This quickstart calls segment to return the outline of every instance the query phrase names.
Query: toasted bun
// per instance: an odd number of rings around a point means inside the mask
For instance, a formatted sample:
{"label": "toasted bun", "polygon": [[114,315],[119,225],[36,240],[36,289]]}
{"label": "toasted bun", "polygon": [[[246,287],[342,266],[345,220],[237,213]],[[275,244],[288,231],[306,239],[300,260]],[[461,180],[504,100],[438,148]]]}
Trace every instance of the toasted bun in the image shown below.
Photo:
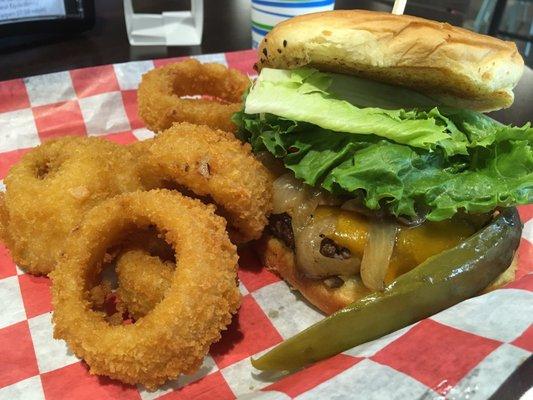
{"label": "toasted bun", "polygon": [[482,111],[490,111],[511,106],[514,98],[512,90],[522,75],[524,62],[514,43],[483,35],[447,24],[411,16],[360,10],[339,10],[298,16],[276,25],[260,44],[258,69],[265,67],[284,69],[291,69],[304,66],[316,67],[320,70],[352,74],[371,79],[412,88],[433,98],[439,103]]}
{"label": "toasted bun", "polygon": [[[339,288],[329,288],[324,285],[322,281],[313,280],[305,277],[298,273],[295,263],[293,251],[287,247],[279,240],[271,236],[265,235],[258,245],[258,251],[265,266],[280,276],[293,288],[299,291],[307,300],[326,314],[330,314],[367,295],[371,292],[364,286],[360,280],[352,279],[347,281]],[[517,258],[516,255],[508,269],[505,271],[482,292],[485,293],[500,287],[514,280],[517,266]]]}

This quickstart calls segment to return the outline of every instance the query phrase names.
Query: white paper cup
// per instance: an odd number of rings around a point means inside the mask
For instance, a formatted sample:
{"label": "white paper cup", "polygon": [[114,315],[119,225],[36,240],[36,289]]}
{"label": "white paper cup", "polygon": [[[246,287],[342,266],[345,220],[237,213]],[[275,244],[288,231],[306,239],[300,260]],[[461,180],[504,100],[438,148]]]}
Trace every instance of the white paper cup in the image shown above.
{"label": "white paper cup", "polygon": [[298,15],[331,10],[334,8],[335,0],[251,0],[251,19],[252,41],[252,47],[257,48],[259,44],[267,33],[277,24],[288,19]]}

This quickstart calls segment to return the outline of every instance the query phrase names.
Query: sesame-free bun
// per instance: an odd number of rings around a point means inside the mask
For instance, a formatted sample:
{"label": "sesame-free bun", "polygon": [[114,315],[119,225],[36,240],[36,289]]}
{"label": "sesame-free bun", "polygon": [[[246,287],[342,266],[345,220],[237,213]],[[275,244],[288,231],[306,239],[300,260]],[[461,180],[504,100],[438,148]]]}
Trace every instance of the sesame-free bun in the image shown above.
{"label": "sesame-free bun", "polygon": [[[359,278],[349,278],[340,288],[329,288],[320,280],[316,280],[305,277],[298,272],[295,262],[294,252],[278,239],[267,234],[258,242],[257,249],[263,263],[267,268],[275,273],[285,280],[292,288],[299,291],[308,301],[326,314],[330,314],[371,293],[362,283]],[[500,275],[486,288],[481,292],[484,293],[496,289],[514,280],[517,266],[517,257],[516,254],[509,268]]]}
{"label": "sesame-free bun", "polygon": [[360,10],[338,10],[299,16],[280,23],[265,37],[259,47],[258,69],[265,67],[281,69],[292,69],[305,66],[314,67],[324,71],[346,73],[411,88],[430,96],[440,104],[483,111],[490,111],[511,106],[514,98],[512,90],[522,75],[524,62],[514,43],[505,41],[439,22],[411,16]]}

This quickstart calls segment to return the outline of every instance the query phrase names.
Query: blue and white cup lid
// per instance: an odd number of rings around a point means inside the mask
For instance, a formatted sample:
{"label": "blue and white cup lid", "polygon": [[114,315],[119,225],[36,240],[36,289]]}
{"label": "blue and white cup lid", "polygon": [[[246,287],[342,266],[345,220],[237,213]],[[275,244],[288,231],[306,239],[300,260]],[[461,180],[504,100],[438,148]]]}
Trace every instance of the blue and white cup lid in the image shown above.
{"label": "blue and white cup lid", "polygon": [[267,0],[251,0],[252,7],[251,12],[252,46],[256,49],[259,44],[267,33],[277,24],[298,15],[333,10],[335,2],[335,0],[277,0],[273,1]]}

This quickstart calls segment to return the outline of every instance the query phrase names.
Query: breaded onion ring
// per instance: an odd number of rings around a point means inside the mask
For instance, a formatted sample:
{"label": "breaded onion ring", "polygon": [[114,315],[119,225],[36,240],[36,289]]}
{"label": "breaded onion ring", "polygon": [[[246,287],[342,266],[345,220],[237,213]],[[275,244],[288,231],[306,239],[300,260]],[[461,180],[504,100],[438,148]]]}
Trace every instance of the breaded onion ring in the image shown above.
{"label": "breaded onion ring", "polygon": [[30,273],[37,274],[47,274],[53,269],[64,248],[64,240],[79,223],[84,213],[102,201],[117,194],[138,190],[142,188],[139,176],[138,164],[126,148],[106,140],[95,138],[66,137],[49,141],[33,149],[22,157],[21,161],[12,167],[5,179],[6,191],[4,197],[4,221],[0,230],[15,262]]}
{"label": "breaded onion ring", "polygon": [[133,232],[123,241],[117,250],[117,254],[119,254],[134,249],[141,249],[149,255],[161,258],[164,262],[169,261],[175,264],[174,252],[172,248],[164,239],[163,235],[156,230],[154,226],[151,226],[146,229]]}
{"label": "breaded onion ring", "polygon": [[268,171],[251,153],[249,144],[243,144],[230,133],[214,130],[206,126],[199,126],[185,123],[174,125],[154,138],[143,143],[144,148],[138,154],[144,184],[149,188],[159,187],[185,189],[197,196],[206,196],[211,198],[218,207],[218,212],[226,218],[232,230],[231,237],[233,241],[240,243],[259,238],[267,222],[267,217],[272,208],[272,177]]}
{"label": "breaded onion ring", "polygon": [[154,227],[149,227],[148,229],[134,232],[128,235],[117,250],[118,255],[115,259],[117,286],[117,306],[123,314],[126,312],[135,319],[139,319],[153,309],[163,298],[166,291],[170,285],[171,276],[176,266],[174,251],[164,240]]}
{"label": "breaded onion ring", "polygon": [[122,303],[133,318],[137,320],[147,314],[164,298],[165,294],[170,286],[172,276],[176,265],[170,261],[164,261],[160,258],[151,254],[140,248],[134,248],[122,252],[118,257],[116,263],[116,271],[118,283],[117,295],[120,303]]}
{"label": "breaded onion ring", "polygon": [[[121,194],[98,205],[88,212],[82,224],[68,239],[66,252],[51,275],[52,279],[54,337],[65,340],[74,353],[85,360],[93,374],[104,375],[132,384],[140,384],[152,389],[181,374],[192,373],[198,369],[211,344],[220,338],[220,331],[226,328],[238,306],[240,295],[236,284],[238,259],[235,246],[230,242],[226,232],[224,219],[214,214],[214,207],[166,190]],[[164,234],[165,240],[174,248],[178,262],[164,299],[148,314],[133,324],[110,326],[102,312],[92,311],[88,289],[99,274],[107,249],[115,245],[131,230],[144,228],[153,224]]]}
{"label": "breaded onion ring", "polygon": [[5,204],[4,196],[4,192],[0,192],[0,241],[2,242],[6,242],[7,240],[7,212]]}
{"label": "breaded onion ring", "polygon": [[[187,122],[207,125],[214,128],[232,132],[237,128],[231,121],[231,116],[241,109],[241,97],[251,82],[245,74],[233,69],[229,69],[223,65],[214,63],[203,64],[193,58],[152,70],[143,75],[138,91],[139,115],[151,131],[158,132],[168,128],[175,122]],[[196,99],[187,99],[182,97],[204,95],[212,96],[216,100]]]}

